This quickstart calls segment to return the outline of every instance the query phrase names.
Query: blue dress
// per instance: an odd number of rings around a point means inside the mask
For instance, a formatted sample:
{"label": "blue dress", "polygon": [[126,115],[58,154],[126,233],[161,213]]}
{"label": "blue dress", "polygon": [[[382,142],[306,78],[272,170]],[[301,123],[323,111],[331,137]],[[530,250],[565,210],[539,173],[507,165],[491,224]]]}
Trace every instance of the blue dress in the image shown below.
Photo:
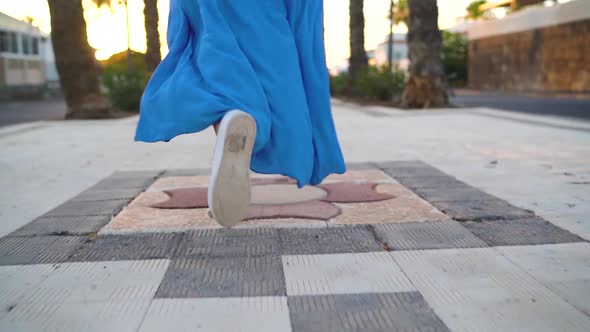
{"label": "blue dress", "polygon": [[346,170],[331,115],[329,84],[323,40],[323,0],[171,0],[168,33],[169,53],[151,77],[141,100],[140,115],[135,140],[147,142],[168,141],[179,135],[201,131],[220,120],[227,111],[238,109],[249,113],[256,120],[257,132],[251,166],[252,171],[265,174],[282,174],[296,179],[299,186],[319,183],[331,173],[342,173]]}

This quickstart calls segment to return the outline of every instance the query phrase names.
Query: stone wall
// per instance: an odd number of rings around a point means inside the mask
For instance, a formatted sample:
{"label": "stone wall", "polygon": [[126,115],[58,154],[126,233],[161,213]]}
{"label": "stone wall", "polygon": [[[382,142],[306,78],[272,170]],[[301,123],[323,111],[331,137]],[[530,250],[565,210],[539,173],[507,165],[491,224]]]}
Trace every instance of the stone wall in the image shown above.
{"label": "stone wall", "polygon": [[494,36],[469,41],[469,86],[476,89],[540,92],[573,93],[590,93],[590,20],[583,20],[554,26]]}

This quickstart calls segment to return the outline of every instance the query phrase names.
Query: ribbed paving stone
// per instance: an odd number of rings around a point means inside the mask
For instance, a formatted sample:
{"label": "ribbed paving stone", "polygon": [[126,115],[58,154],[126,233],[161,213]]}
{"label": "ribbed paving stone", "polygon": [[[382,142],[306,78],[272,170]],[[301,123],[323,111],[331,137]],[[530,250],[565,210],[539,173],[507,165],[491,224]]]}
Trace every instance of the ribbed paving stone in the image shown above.
{"label": "ribbed paving stone", "polygon": [[520,245],[532,245],[562,243],[575,242],[583,242],[584,240],[578,236],[569,232],[542,219],[538,218],[524,218],[526,219],[498,220],[474,222],[465,222],[461,224],[471,231],[471,232],[491,246]]}
{"label": "ribbed paving stone", "polygon": [[530,217],[535,216],[532,212],[516,207],[503,200],[491,198],[483,201],[462,201],[440,202],[432,202],[433,205],[453,219],[462,221],[477,220],[508,219]]}
{"label": "ribbed paving stone", "polygon": [[100,181],[89,189],[96,190],[106,190],[129,189],[144,189],[150,186],[155,180],[158,176],[126,176],[122,174],[118,176],[111,176],[104,179]]}
{"label": "ribbed paving stone", "polygon": [[147,233],[145,234],[123,235],[109,235],[99,236],[87,243],[67,259],[74,262],[93,261],[130,260],[153,259],[170,258],[173,254],[176,244],[179,240],[181,235],[177,234],[156,233],[152,234]]}
{"label": "ribbed paving stone", "polygon": [[86,237],[64,236],[39,236],[37,237],[5,237],[0,239],[0,265],[17,265],[30,264],[57,263],[65,261],[71,253],[81,247],[86,241]]}
{"label": "ribbed paving stone", "polygon": [[337,254],[327,255],[305,255],[283,256],[283,266],[287,288],[288,296],[297,295],[344,294],[367,293],[382,293],[411,291],[415,290],[414,286],[387,252],[379,252],[377,253]]}
{"label": "ribbed paving stone", "polygon": [[175,252],[175,257],[195,257],[204,256],[227,257],[257,256],[280,255],[280,243],[277,229],[271,229],[259,228],[257,229],[230,229],[208,230],[200,230],[187,232],[180,241]]}
{"label": "ribbed paving stone", "polygon": [[[28,269],[18,268],[18,274],[12,273],[11,278],[33,282],[26,287],[14,288],[14,280],[10,280],[14,290],[19,290],[19,296],[11,300],[9,310],[0,311],[0,330],[5,331],[137,331],[169,263],[165,259],[156,261],[69,263],[46,265],[35,265]],[[0,267],[0,276],[7,274],[5,269],[13,267]],[[3,279],[0,289],[6,287],[6,278]]]}
{"label": "ribbed paving stone", "polygon": [[10,236],[31,236],[54,235],[83,235],[97,232],[110,221],[112,217],[109,215],[102,215],[98,216],[86,216],[64,217],[41,217],[29,223],[10,234]]}
{"label": "ribbed paving stone", "polygon": [[43,217],[67,217],[82,216],[105,215],[113,216],[122,210],[122,208],[128,204],[129,199],[122,199],[120,200],[92,201],[68,201],[60,205],[54,209],[46,213]]}
{"label": "ribbed paving stone", "polygon": [[478,189],[471,187],[462,187],[460,188],[418,188],[414,190],[416,194],[430,202],[438,202],[461,201],[476,201],[495,200],[499,199]]}
{"label": "ribbed paving stone", "polygon": [[450,220],[442,221],[407,223],[393,224],[379,224],[373,226],[377,235],[386,245],[389,249],[394,250],[431,249],[458,248],[486,247],[487,244],[475,236],[468,230],[455,221]]}
{"label": "ribbed paving stone", "polygon": [[286,297],[253,297],[249,298],[210,298],[188,299],[157,299],[153,301],[139,331],[144,332],[179,331],[219,331],[272,332],[291,331],[289,317],[289,310]]}
{"label": "ribbed paving stone", "polygon": [[281,259],[277,256],[266,256],[264,257],[213,257],[191,258],[178,258],[173,260],[155,297],[162,298],[232,297],[282,296],[286,295]]}
{"label": "ribbed paving stone", "polygon": [[293,332],[314,331],[328,332],[351,331],[381,331],[385,332],[394,331],[450,331],[436,315],[418,292],[407,292],[405,293],[364,294],[351,294],[308,296],[290,296],[288,300]]}
{"label": "ribbed paving stone", "polygon": [[561,244],[530,246],[514,246],[497,248],[502,255],[525,270],[538,281],[553,291],[581,311],[590,317],[590,243],[567,243]]}
{"label": "ribbed paving stone", "polygon": [[451,331],[586,331],[590,323],[590,318],[582,313],[537,281],[528,273],[492,248],[474,248],[470,249],[454,249],[389,252],[417,289]]}
{"label": "ribbed paving stone", "polygon": [[368,226],[349,226],[347,227],[315,228],[286,228],[278,230],[281,241],[282,253],[286,255],[320,254],[345,253],[383,251],[384,250],[374,237]]}
{"label": "ribbed paving stone", "polygon": [[71,201],[94,201],[117,200],[130,200],[134,198],[143,191],[143,188],[119,189],[104,190],[102,189],[91,189],[86,190],[72,198]]}

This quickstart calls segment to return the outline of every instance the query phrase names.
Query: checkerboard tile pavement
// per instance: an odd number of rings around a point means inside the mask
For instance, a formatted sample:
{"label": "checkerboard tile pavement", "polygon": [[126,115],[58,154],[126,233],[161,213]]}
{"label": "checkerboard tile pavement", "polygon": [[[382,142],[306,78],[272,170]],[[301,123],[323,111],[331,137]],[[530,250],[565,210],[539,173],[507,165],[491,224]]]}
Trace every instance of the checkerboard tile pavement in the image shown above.
{"label": "checkerboard tile pavement", "polygon": [[586,331],[590,324],[590,243],[538,216],[468,185],[418,160],[350,165],[350,173],[328,179],[332,183],[341,181],[377,183],[396,198],[377,203],[336,204],[346,216],[325,221],[288,219],[253,220],[232,230],[220,229],[204,218],[190,224],[190,219],[203,214],[202,208],[157,215],[163,220],[146,218],[129,225],[116,219],[134,208],[148,210],[149,197],[171,187],[206,185],[206,172],[198,170],[119,172],[0,240],[0,331],[159,331],[163,330],[234,331]]}

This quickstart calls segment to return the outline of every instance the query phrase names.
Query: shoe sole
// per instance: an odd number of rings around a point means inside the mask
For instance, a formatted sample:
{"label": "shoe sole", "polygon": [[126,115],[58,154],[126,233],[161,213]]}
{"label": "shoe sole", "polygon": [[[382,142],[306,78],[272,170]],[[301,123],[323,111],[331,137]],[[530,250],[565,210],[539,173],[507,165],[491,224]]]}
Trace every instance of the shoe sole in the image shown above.
{"label": "shoe sole", "polygon": [[240,222],[246,217],[251,198],[250,183],[250,162],[256,134],[256,123],[250,115],[241,111],[230,111],[223,118],[218,129],[218,137],[214,153],[211,178],[209,183],[208,200],[210,211],[213,217],[221,226],[229,228],[234,226]]}

